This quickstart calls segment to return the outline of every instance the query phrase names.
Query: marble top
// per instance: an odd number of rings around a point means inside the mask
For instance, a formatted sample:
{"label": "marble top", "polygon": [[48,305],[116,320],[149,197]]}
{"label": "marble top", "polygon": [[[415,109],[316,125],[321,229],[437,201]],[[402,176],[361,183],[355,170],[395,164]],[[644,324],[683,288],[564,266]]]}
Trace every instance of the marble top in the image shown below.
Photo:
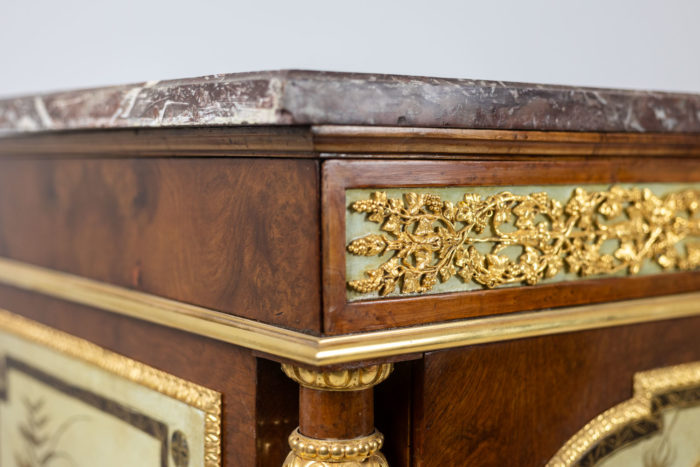
{"label": "marble top", "polygon": [[59,92],[0,100],[0,133],[109,128],[124,128],[265,125],[315,125],[319,124],[439,127],[497,129],[626,132],[700,132],[700,94],[690,94],[603,89],[459,79],[285,70],[265,72],[215,75],[197,78],[150,82],[92,89]]}

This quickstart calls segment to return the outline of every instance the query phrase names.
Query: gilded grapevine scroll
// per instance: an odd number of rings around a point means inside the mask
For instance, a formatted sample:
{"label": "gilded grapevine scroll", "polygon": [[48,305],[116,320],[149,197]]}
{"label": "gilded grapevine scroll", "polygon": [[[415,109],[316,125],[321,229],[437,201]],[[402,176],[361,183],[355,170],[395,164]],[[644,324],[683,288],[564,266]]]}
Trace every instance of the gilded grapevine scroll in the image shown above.
{"label": "gilded grapevine scroll", "polygon": [[[700,189],[683,189],[658,196],[646,188],[614,186],[607,190],[588,190],[576,187],[565,204],[544,192],[519,194],[503,191],[488,196],[467,192],[456,202],[445,200],[435,193],[404,192],[402,197],[391,197],[381,190],[350,204],[350,211],[366,215],[366,220],[380,225],[380,231],[354,239],[347,245],[348,253],[358,256],[378,256],[387,258],[377,267],[366,269],[362,278],[349,277],[348,288],[361,294],[376,292],[383,296],[391,293],[412,294],[429,292],[439,283],[454,277],[489,288],[512,284],[535,284],[564,272],[584,276],[607,275],[619,273],[637,274],[645,261],[652,261],[665,270],[691,270],[700,266],[700,244],[694,241],[700,234],[700,218],[696,217],[700,206]],[[514,247],[520,252],[515,256],[502,253]]]}

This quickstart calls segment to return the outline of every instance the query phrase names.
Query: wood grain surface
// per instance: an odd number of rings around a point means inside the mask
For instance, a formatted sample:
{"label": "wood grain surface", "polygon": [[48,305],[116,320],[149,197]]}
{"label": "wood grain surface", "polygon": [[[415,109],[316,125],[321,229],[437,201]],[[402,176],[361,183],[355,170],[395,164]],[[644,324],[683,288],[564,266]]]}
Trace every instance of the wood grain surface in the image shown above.
{"label": "wood grain surface", "polygon": [[700,360],[700,317],[542,337],[438,352],[427,354],[417,370],[420,382],[414,387],[413,438],[413,466],[426,467],[451,465],[478,466],[543,466],[567,440],[595,416],[632,396],[633,373],[649,369]]}
{"label": "wood grain surface", "polygon": [[700,181],[700,159],[643,159],[607,158],[582,160],[476,161],[414,161],[334,160],[324,162],[322,172],[322,232],[324,331],[329,334],[338,334],[521,311],[693,291],[700,288],[700,273],[695,272],[619,278],[582,280],[545,285],[517,287],[433,295],[346,302],[345,257],[346,253],[345,226],[346,205],[345,190],[351,188],[478,186],[647,182],[687,182]]}
{"label": "wood grain surface", "polygon": [[320,332],[320,294],[318,204],[318,162],[310,160],[237,158],[233,159],[164,159],[0,160],[0,255],[10,258],[266,322],[312,332]]}
{"label": "wood grain surface", "polygon": [[700,155],[700,134],[682,133],[608,133],[541,131],[522,131],[440,128],[421,128],[325,125],[312,127],[314,149],[322,153],[322,157],[336,157],[401,158],[411,157],[445,159],[457,159],[460,155],[557,156],[639,156],[682,157]]}
{"label": "wood grain surface", "polygon": [[312,135],[307,127],[237,127],[126,129],[69,131],[8,135],[0,138],[0,157],[23,158],[110,158],[193,157],[282,157],[303,158],[316,157],[313,147]]}
{"label": "wood grain surface", "polygon": [[692,157],[700,155],[700,135],[688,133],[611,133],[435,128],[322,125],[318,126],[248,126],[226,127],[117,129],[78,130],[6,135],[0,138],[0,157],[59,157],[63,158],[90,157],[139,157],[207,157],[384,158],[457,159],[464,157],[505,156],[509,159],[521,156],[594,157],[618,156],[641,157]]}
{"label": "wood grain surface", "polygon": [[356,391],[323,391],[300,387],[299,392],[299,404],[300,432],[312,438],[323,439],[351,439],[371,434],[374,429],[373,388]]}

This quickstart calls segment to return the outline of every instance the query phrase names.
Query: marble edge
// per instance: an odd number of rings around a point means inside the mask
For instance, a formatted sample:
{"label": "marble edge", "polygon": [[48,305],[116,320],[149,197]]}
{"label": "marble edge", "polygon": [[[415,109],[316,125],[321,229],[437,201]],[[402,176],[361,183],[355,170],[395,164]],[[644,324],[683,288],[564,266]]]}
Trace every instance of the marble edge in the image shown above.
{"label": "marble edge", "polygon": [[519,130],[568,131],[700,133],[700,94],[673,93],[456,79],[370,74],[282,70],[265,72],[214,75],[197,78],[150,82],[11,98],[0,100],[0,135],[46,131],[131,128],[267,125],[367,125]]}

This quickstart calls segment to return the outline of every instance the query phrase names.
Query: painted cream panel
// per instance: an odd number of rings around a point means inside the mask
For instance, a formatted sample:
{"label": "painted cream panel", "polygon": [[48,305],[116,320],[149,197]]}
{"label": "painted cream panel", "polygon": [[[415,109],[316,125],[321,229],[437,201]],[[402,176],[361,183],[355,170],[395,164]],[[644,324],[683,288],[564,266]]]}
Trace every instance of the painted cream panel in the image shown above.
{"label": "painted cream panel", "polygon": [[[90,467],[98,465],[104,467],[121,467],[129,465],[161,467],[210,466],[215,464],[205,462],[207,411],[153,389],[154,385],[163,387],[166,392],[177,393],[177,384],[182,383],[182,393],[192,389],[192,384],[106,351],[107,360],[88,362],[19,336],[0,327],[0,359],[3,363],[0,376],[0,465],[11,467],[34,467],[40,465]],[[127,378],[110,370],[112,359],[118,359],[117,367],[130,369]],[[54,334],[96,349],[100,349],[79,339],[51,330]],[[46,328],[20,317],[22,328],[36,325],[43,332]],[[3,312],[2,318],[12,320],[15,315]],[[50,464],[40,463],[41,458],[53,459]],[[153,381],[153,373],[162,380]],[[175,432],[176,445],[171,446]],[[181,441],[184,435],[186,449]],[[186,456],[177,455],[186,451]]]}
{"label": "painted cream panel", "polygon": [[690,408],[665,410],[662,417],[664,429],[659,433],[613,453],[598,463],[599,467],[626,467],[630,466],[659,467],[695,467],[700,466],[700,406]]}

